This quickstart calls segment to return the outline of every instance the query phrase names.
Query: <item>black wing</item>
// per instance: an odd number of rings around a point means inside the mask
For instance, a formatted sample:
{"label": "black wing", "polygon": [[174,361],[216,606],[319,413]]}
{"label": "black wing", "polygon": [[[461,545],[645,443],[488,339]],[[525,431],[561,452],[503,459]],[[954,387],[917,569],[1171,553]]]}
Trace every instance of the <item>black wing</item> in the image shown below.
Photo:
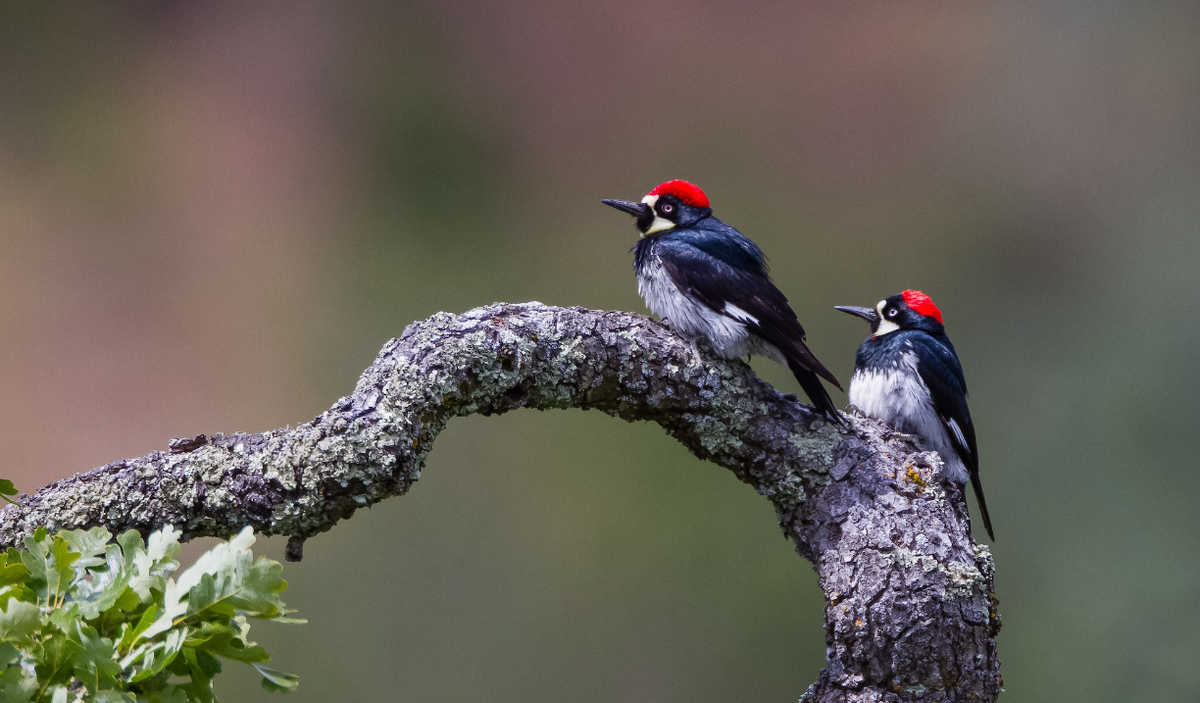
{"label": "black wing", "polygon": [[805,343],[805,332],[785,297],[771,281],[761,266],[748,268],[735,267],[693,246],[684,244],[671,246],[662,259],[664,268],[680,291],[718,313],[746,324],[748,330],[779,349],[788,360],[789,366],[816,407],[824,414],[841,422],[834,404],[814,374],[821,376],[840,389],[838,381],[809,350]]}
{"label": "black wing", "polygon": [[918,372],[930,391],[935,408],[969,474],[986,530],[990,538],[995,541],[979,474],[979,465],[975,432],[968,405],[966,384],[961,365],[951,347],[926,334],[912,335],[912,343],[921,347],[918,351]]}

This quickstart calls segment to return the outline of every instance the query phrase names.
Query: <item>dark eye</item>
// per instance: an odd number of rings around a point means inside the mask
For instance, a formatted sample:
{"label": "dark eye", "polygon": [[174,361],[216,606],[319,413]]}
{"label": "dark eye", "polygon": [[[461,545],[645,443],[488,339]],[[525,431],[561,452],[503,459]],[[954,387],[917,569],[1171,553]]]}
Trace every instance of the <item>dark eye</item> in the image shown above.
{"label": "dark eye", "polygon": [[889,308],[886,313],[887,317],[891,318],[896,316],[898,312],[898,309],[894,308]]}
{"label": "dark eye", "polygon": [[667,203],[661,206],[661,213],[667,214],[673,212],[674,207],[671,203]]}

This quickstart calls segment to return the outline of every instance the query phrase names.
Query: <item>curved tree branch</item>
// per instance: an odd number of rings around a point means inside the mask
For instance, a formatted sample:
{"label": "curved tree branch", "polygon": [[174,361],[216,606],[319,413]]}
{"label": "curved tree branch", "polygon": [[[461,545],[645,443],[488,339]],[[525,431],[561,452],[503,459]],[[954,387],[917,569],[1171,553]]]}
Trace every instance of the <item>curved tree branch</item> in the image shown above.
{"label": "curved tree branch", "polygon": [[412,325],[385,346],[350,395],[308,424],[266,432],[173,440],[168,450],[119,461],[49,485],[0,514],[0,543],[10,545],[39,525],[61,528],[106,527],[115,533],[131,528],[147,532],[170,522],[190,536],[231,536],[247,523],[263,534],[290,535],[289,555],[298,559],[303,539],[331,528],[359,508],[406,492],[418,478],[434,439],[453,416],[500,413],[521,407],[596,409],[629,421],[653,420],[700,458],[725,466],[775,504],[783,530],[816,568],[826,599],[827,666],[803,698],[812,701],[993,701],[1001,684],[994,636],[999,629],[990,552],[970,539],[962,494],[941,484],[937,454],[917,452],[908,437],[861,418],[848,417],[849,429],[839,430],[758,378],[746,364],[711,358],[644,315],[529,304],[493,304],[458,316],[442,313]]}

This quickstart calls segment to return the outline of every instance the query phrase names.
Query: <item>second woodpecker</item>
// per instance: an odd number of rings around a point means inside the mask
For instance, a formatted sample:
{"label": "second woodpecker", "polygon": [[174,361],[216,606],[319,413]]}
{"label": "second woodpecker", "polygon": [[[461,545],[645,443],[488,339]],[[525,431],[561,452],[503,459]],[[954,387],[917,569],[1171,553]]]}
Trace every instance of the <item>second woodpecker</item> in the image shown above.
{"label": "second woodpecker", "polygon": [[834,422],[843,422],[819,376],[841,389],[835,377],[818,361],[805,344],[805,332],[787,300],[770,279],[764,254],[752,240],[713,216],[707,196],[700,188],[684,180],[670,180],[656,187],[639,202],[603,199],[603,203],[634,216],[642,237],[633,248],[638,288],[648,307],[680,334],[689,338],[704,337],[719,355],[729,360],[751,354],[764,355],[788,367],[819,412]]}
{"label": "second woodpecker", "polygon": [[984,525],[991,540],[994,536],[981,484],[975,432],[967,401],[967,390],[962,367],[954,347],[945,332],[941,311],[924,292],[906,289],[901,293],[882,300],[875,307],[835,306],[838,310],[864,318],[871,324],[871,335],[859,347],[849,393],[849,402],[865,415],[918,437],[922,449],[936,451],[942,459],[946,476],[961,488],[969,479],[975,493]]}

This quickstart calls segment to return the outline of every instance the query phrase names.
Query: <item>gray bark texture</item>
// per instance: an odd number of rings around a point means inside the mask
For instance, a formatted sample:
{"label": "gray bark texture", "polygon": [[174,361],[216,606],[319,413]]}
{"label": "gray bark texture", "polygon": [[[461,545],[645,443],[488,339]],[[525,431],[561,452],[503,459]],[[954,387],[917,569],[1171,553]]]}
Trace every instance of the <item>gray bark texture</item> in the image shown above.
{"label": "gray bark texture", "polygon": [[0,513],[0,544],[11,545],[38,526],[149,531],[170,523],[187,536],[231,536],[247,523],[263,534],[290,536],[288,557],[299,558],[304,539],[323,532],[365,505],[406,493],[417,479],[435,439],[452,417],[533,408],[591,408],[629,421],[655,421],[697,456],[727,468],[774,503],[784,532],[815,567],[825,598],[827,665],[802,701],[994,701],[1002,686],[995,637],[1000,627],[990,551],[972,540],[962,492],[940,480],[938,455],[917,450],[909,437],[859,417],[846,416],[847,428],[837,428],[757,377],[744,362],[722,360],[680,338],[662,324],[639,314],[528,304],[494,304],[459,315],[441,313],[412,325],[385,346],[352,392],[308,424],[256,434],[224,434],[172,440],[167,450],[123,460],[51,484]]}

